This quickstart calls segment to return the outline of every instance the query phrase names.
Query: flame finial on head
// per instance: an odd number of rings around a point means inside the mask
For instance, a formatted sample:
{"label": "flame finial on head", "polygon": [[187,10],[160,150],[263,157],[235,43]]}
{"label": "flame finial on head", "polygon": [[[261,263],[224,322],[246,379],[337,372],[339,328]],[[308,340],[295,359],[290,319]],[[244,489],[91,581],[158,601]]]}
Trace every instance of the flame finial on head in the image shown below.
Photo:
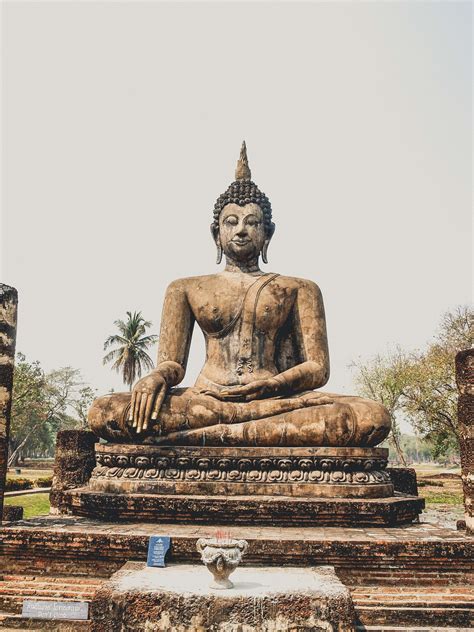
{"label": "flame finial on head", "polygon": [[240,154],[235,173],[235,180],[251,180],[251,171],[248,162],[246,144],[244,140],[241,149]]}

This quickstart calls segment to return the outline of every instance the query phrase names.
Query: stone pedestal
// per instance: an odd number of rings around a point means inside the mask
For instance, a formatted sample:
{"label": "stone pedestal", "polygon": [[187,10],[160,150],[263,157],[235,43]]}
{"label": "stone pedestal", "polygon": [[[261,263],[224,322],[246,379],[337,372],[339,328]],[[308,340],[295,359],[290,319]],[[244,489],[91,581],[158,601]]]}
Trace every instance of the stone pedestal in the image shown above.
{"label": "stone pedestal", "polygon": [[67,489],[54,488],[54,504],[60,512],[108,520],[134,520],[182,523],[223,524],[363,526],[406,524],[416,519],[423,507],[423,500],[402,490],[395,492],[391,476],[386,470],[387,450],[380,448],[320,448],[192,447],[173,447],[114,444],[96,444],[95,449],[97,463],[87,484]]}
{"label": "stone pedestal", "polygon": [[461,463],[461,473],[464,496],[466,530],[468,534],[474,535],[474,348],[457,353],[455,362],[456,370],[456,379],[459,391],[458,408],[458,417]]}
{"label": "stone pedestal", "polygon": [[311,568],[265,568],[239,567],[233,575],[234,589],[216,591],[209,588],[212,577],[203,565],[172,565],[162,569],[144,567],[141,563],[129,562],[98,590],[91,607],[91,630],[95,632],[117,629],[129,632],[141,630],[192,632],[259,632],[304,630],[349,632],[354,629],[355,614],[349,590],[340,582],[331,566]]}
{"label": "stone pedestal", "polygon": [[388,450],[383,448],[333,448],[326,447],[308,448],[230,447],[165,447],[141,445],[96,444],[95,449],[97,465],[93,471],[89,483],[89,490],[96,492],[142,494],[214,495],[283,496],[309,498],[383,498],[393,496],[393,484],[386,470]]}

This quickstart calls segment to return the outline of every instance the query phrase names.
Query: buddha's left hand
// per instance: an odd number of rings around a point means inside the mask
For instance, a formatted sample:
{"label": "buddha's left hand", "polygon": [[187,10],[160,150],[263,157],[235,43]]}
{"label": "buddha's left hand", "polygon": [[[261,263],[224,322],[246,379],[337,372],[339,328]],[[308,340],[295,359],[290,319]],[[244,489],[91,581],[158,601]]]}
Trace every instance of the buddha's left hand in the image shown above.
{"label": "buddha's left hand", "polygon": [[268,379],[257,380],[246,385],[232,387],[224,389],[218,393],[208,393],[219,399],[225,401],[249,401],[278,395],[282,387],[281,383],[275,379],[272,378]]}

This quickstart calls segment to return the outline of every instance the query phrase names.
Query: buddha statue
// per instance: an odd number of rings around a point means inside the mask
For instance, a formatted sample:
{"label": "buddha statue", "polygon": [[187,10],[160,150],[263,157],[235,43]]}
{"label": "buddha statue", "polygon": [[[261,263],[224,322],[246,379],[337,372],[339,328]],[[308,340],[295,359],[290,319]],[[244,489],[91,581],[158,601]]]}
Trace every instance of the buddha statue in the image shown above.
{"label": "buddha statue", "polygon": [[[225,258],[225,269],[215,274],[183,278],[172,282],[167,289],[162,314],[157,365],[153,371],[136,383],[131,393],[114,393],[96,399],[89,412],[89,424],[94,433],[112,443],[140,443],[176,446],[371,447],[380,443],[389,433],[391,422],[387,410],[377,402],[354,396],[340,395],[319,391],[329,379],[329,360],[323,300],[318,286],[312,281],[262,271],[259,266],[260,257],[266,264],[268,248],[275,229],[270,201],[252,180],[244,142],[238,162],[235,180],[216,202],[211,230],[217,249],[217,263]],[[178,387],[185,375],[194,323],[201,327],[206,343],[205,363],[193,387]]]}

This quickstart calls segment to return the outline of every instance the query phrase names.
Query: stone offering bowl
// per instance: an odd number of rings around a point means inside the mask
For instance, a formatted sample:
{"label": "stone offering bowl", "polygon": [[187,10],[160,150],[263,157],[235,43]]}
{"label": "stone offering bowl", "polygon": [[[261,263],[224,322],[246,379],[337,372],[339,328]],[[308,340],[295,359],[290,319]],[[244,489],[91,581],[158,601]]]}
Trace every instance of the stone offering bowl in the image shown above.
{"label": "stone offering bowl", "polygon": [[222,540],[214,538],[202,538],[197,541],[196,546],[197,550],[201,555],[201,559],[213,576],[215,580],[209,586],[214,589],[227,589],[231,588],[235,585],[229,580],[229,576],[240,563],[243,556],[248,547],[247,541],[230,539]]}

